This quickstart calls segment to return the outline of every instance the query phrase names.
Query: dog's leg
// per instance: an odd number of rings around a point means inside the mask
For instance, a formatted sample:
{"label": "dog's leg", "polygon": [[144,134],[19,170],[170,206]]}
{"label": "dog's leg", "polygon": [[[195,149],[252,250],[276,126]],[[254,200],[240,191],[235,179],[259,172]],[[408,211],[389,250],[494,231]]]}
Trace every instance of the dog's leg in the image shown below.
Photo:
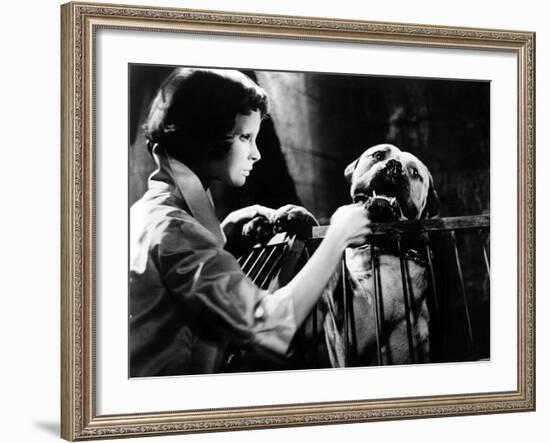
{"label": "dog's leg", "polygon": [[419,314],[416,321],[415,336],[417,354],[420,363],[426,363],[430,361],[429,325],[429,316],[426,299],[424,297],[419,307]]}

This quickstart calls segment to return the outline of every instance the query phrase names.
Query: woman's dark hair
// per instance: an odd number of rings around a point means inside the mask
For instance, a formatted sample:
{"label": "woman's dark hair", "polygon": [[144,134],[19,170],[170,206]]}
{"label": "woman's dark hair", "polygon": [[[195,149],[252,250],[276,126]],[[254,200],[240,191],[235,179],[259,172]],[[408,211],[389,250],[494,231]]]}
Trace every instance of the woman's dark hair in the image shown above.
{"label": "woman's dark hair", "polygon": [[223,157],[229,148],[227,136],[233,128],[237,114],[249,115],[253,111],[259,111],[263,119],[268,113],[268,100],[266,92],[240,71],[178,68],[164,81],[152,103],[144,128],[149,150],[156,144],[160,145],[169,155],[185,163],[201,158],[213,159]]}

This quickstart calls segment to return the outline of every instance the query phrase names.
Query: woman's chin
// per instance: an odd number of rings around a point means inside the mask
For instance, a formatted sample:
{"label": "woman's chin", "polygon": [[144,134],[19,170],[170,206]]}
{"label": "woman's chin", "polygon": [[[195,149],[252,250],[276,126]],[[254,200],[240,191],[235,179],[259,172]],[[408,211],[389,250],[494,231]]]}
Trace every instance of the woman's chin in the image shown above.
{"label": "woman's chin", "polygon": [[240,177],[232,179],[229,183],[225,183],[233,187],[235,187],[239,188],[245,185],[246,181],[246,177],[242,176],[244,177]]}

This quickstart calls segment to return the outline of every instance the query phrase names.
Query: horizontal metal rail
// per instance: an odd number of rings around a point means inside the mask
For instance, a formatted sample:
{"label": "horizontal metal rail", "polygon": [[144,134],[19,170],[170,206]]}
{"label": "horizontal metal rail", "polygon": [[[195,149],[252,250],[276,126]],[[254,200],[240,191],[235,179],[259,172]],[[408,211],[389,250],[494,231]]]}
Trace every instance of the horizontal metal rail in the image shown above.
{"label": "horizontal metal rail", "polygon": [[[370,227],[372,231],[371,235],[375,236],[379,236],[391,234],[400,234],[457,230],[486,228],[490,228],[490,216],[488,215],[463,216],[459,217],[448,217],[435,219],[412,221],[403,221],[384,223],[371,223]],[[312,228],[311,239],[323,239],[329,226],[318,226]]]}

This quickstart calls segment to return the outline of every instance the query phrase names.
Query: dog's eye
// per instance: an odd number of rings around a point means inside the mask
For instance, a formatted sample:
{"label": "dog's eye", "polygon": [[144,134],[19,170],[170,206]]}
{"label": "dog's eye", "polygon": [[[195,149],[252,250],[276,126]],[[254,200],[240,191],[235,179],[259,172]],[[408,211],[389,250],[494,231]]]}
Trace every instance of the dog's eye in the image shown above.
{"label": "dog's eye", "polygon": [[410,168],[410,173],[412,177],[416,179],[421,177],[417,169],[415,168]]}
{"label": "dog's eye", "polygon": [[385,157],[385,153],[382,151],[378,151],[374,153],[373,152],[372,156],[374,160],[379,161],[383,160]]}

